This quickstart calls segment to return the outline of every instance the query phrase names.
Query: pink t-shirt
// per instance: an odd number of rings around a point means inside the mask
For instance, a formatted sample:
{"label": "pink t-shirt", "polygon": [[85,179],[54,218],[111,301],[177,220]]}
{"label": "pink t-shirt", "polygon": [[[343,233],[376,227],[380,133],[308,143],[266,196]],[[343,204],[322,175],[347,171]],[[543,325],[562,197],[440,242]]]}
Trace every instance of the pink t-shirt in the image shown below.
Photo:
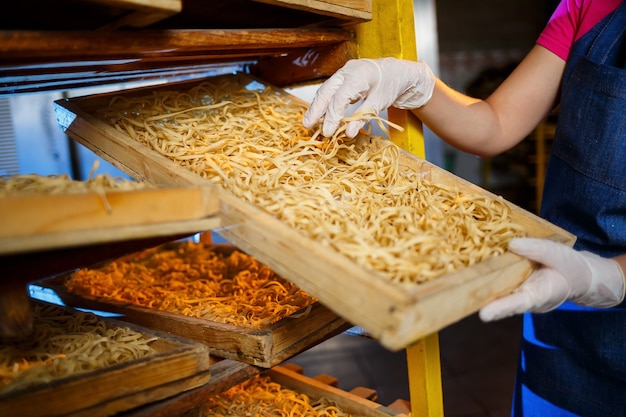
{"label": "pink t-shirt", "polygon": [[591,29],[600,21],[614,10],[621,4],[623,0],[561,0],[545,28],[538,38],[537,43],[554,53],[562,59],[567,60],[571,49],[575,41],[577,40]]}

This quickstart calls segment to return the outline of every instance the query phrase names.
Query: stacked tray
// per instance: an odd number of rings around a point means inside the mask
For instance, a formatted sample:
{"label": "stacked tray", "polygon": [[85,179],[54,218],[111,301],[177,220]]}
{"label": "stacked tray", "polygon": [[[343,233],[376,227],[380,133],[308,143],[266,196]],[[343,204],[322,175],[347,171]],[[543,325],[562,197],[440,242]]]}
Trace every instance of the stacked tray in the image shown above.
{"label": "stacked tray", "polygon": [[[331,405],[338,415],[344,415],[368,417],[387,417],[391,416],[404,417],[408,415],[376,402],[376,392],[364,387],[357,387],[349,392],[335,387],[333,376],[323,375],[313,378],[304,375],[299,367],[287,364],[283,366],[277,366],[254,377],[243,384],[232,388],[232,392],[222,393],[219,399],[207,398],[199,407],[198,415],[205,417],[216,415],[222,415],[220,405],[233,400],[233,404],[240,404],[239,395],[249,393],[251,403],[247,406],[249,410],[258,406],[262,411],[264,406],[271,410],[271,402],[267,399],[272,395],[282,397],[281,406],[286,408],[293,415],[304,415],[307,410],[306,403],[313,404],[318,403],[320,408]],[[268,395],[256,396],[264,387],[269,387]],[[312,415],[310,409],[306,415]]]}
{"label": "stacked tray", "polygon": [[[121,314],[119,319],[149,328],[169,333],[183,338],[197,341],[209,346],[213,356],[232,359],[260,367],[271,367],[312,346],[349,328],[350,324],[330,310],[312,298],[312,304],[285,316],[271,313],[267,319],[270,324],[261,326],[255,326],[233,323],[235,317],[221,322],[156,307],[151,308],[140,302],[132,303],[97,293],[93,295],[80,291],[73,291],[66,285],[72,278],[72,274],[65,274],[40,282],[39,285],[53,289],[67,305]],[[114,278],[106,276],[107,265],[112,261],[127,265],[164,254],[182,260],[186,258],[185,252],[200,255],[218,254],[226,259],[237,249],[230,245],[215,245],[180,241],[166,244],[143,252],[130,255],[87,268],[99,275],[97,279],[113,279],[113,285],[120,286],[124,283],[116,284]],[[232,279],[225,276],[222,285],[226,285]],[[208,263],[204,265],[194,265],[200,268],[210,268]],[[222,271],[215,270],[214,274],[221,277]],[[193,279],[189,279],[186,285],[193,285]],[[135,274],[128,272],[126,278]],[[153,300],[158,304],[157,295]],[[207,292],[206,297],[213,296]]]}
{"label": "stacked tray", "polygon": [[[7,417],[14,416],[107,416],[170,397],[206,384],[211,379],[209,349],[205,345],[112,319],[97,318],[100,329],[103,322],[110,329],[129,329],[152,349],[149,354],[139,357],[81,372],[69,371],[57,376],[50,370],[51,377],[30,377],[32,382],[24,379],[26,372],[37,371],[37,365],[20,373],[0,391],[0,415]],[[34,308],[49,309],[62,320],[76,317],[84,323],[89,321],[93,314],[79,311],[34,300]],[[103,338],[109,334],[92,333],[91,326],[84,330],[69,330],[65,335],[59,334],[54,337],[75,340],[76,335],[93,336],[95,347],[84,345],[83,349],[96,349],[103,344]],[[0,344],[4,353],[14,345],[23,352],[22,346],[31,342],[27,340],[16,344],[7,341]],[[47,360],[56,361],[63,367],[63,361],[69,360],[61,354]],[[116,342],[124,344],[126,339],[120,338]],[[68,359],[72,352],[66,351]],[[106,350],[99,353],[105,356]]]}

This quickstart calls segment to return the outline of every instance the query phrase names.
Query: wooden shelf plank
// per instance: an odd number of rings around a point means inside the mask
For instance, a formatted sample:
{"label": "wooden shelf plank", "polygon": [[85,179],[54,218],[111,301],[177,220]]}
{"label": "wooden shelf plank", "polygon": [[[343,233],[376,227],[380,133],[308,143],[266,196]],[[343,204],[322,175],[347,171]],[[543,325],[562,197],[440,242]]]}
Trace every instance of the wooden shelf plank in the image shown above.
{"label": "wooden shelf plank", "polygon": [[[356,48],[351,45],[355,39],[351,31],[339,29],[269,29],[211,30],[181,30],[114,32],[46,31],[0,31],[0,95],[78,87],[102,84],[106,82],[119,82],[162,77],[170,72],[178,76],[182,74],[201,74],[213,66],[223,66],[225,62],[244,62],[253,63],[262,58],[288,57],[293,62],[306,63],[298,73],[297,81],[330,75],[348,59],[354,57]],[[325,56],[329,47],[338,52],[322,66],[323,72],[314,69],[318,63],[313,57]],[[283,82],[290,82],[291,78],[283,76]]]}
{"label": "wooden shelf plank", "polygon": [[372,0],[326,0],[322,1],[318,0],[256,0],[258,2],[319,13],[342,18],[350,17],[365,21],[371,19],[372,15]]}
{"label": "wooden shelf plank", "polygon": [[181,12],[183,7],[183,0],[88,0],[88,1],[112,7],[132,10],[131,12],[108,24],[100,29],[115,29],[121,27],[134,27],[136,28],[148,26]]}
{"label": "wooden shelf plank", "polygon": [[124,32],[72,31],[18,31],[0,32],[0,64],[6,69],[28,63],[78,62],[95,60],[136,59],[150,59],[154,61],[178,58],[205,57],[213,56],[222,60],[231,56],[256,56],[260,54],[285,53],[291,50],[334,44],[352,39],[350,32],[338,29],[200,29],[173,29],[175,30],[154,31],[148,30]]}

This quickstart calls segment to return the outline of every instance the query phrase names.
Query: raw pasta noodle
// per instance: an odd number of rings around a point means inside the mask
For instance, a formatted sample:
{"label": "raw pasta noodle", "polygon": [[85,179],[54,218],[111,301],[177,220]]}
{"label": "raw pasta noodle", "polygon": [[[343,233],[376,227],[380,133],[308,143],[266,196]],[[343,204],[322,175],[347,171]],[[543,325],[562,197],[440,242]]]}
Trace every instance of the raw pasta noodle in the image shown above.
{"label": "raw pasta noodle", "polygon": [[104,368],[142,358],[154,354],[155,350],[150,345],[151,340],[145,339],[142,334],[128,328],[111,326],[93,314],[85,312],[70,312],[63,307],[33,303],[34,329],[28,339],[17,342],[0,342],[0,395],[18,390],[35,386],[62,378]]}
{"label": "raw pasta noodle", "polygon": [[259,329],[266,327],[313,304],[316,300],[254,258],[234,249],[229,253],[207,244],[181,241],[147,250],[109,262],[99,267],[79,269],[65,280],[64,285],[71,292],[85,296],[96,297],[109,301],[132,304],[238,326]]}
{"label": "raw pasta noodle", "polygon": [[99,195],[106,210],[110,212],[111,208],[105,193],[112,191],[123,191],[150,188],[151,186],[146,183],[137,182],[104,174],[94,175],[99,165],[99,161],[96,160],[86,181],[73,180],[68,174],[51,175],[23,174],[10,176],[0,177],[0,197],[20,195],[45,194],[51,195],[60,194],[73,194],[95,192]]}
{"label": "raw pasta noodle", "polygon": [[93,175],[94,172],[97,168],[100,162],[96,161],[86,181],[73,180],[68,174],[51,175],[23,174],[10,176],[0,177],[0,196],[20,194],[54,194],[69,193],[96,192],[102,192],[114,190],[128,190],[139,189],[149,187],[146,184],[120,178],[113,177],[107,174]]}
{"label": "raw pasta noodle", "polygon": [[293,416],[304,417],[357,417],[342,410],[328,399],[324,398],[314,400],[305,394],[284,387],[273,381],[268,376],[258,375],[207,400],[201,413],[201,417],[254,416],[289,417]]}
{"label": "raw pasta noodle", "polygon": [[[432,182],[414,168],[402,166],[398,147],[388,141],[377,150],[370,145],[371,135],[366,132],[354,139],[346,138],[344,124],[332,138],[323,137],[319,130],[311,132],[303,128],[301,120],[307,106],[270,87],[247,89],[226,78],[213,82],[205,82],[187,91],[154,91],[151,97],[113,99],[110,106],[99,111],[98,115],[117,129],[239,197],[258,206],[313,239],[332,248],[366,268],[375,270],[395,282],[408,285],[425,282],[452,271],[503,253],[510,238],[525,235],[524,229],[513,221],[509,207],[502,199],[488,198]],[[354,114],[349,121],[366,116]]]}

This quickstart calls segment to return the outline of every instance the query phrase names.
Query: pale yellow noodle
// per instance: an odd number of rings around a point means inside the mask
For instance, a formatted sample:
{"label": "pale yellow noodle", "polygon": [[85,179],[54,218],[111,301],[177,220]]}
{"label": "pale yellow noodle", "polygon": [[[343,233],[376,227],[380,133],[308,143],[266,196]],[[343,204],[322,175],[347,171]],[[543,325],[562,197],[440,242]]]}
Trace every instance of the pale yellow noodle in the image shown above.
{"label": "pale yellow noodle", "polygon": [[22,174],[10,176],[0,177],[0,197],[18,196],[27,195],[55,195],[64,194],[97,193],[102,201],[104,207],[107,212],[111,212],[111,207],[107,199],[106,192],[117,191],[126,191],[150,188],[148,184],[111,176],[108,174],[93,175],[99,166],[99,161],[96,160],[89,175],[88,179],[84,181],[74,180],[67,174],[51,175],[27,174]]}
{"label": "pale yellow noodle", "polygon": [[[120,99],[98,112],[98,116],[129,136],[160,152],[190,170],[271,214],[315,240],[334,249],[359,264],[376,271],[394,282],[410,285],[423,282],[503,253],[510,238],[525,235],[524,229],[514,221],[508,205],[501,199],[466,192],[430,181],[417,168],[402,166],[398,146],[386,142],[377,150],[371,146],[369,133],[350,139],[345,136],[345,123],[331,138],[323,137],[319,128],[314,133],[304,129],[301,122],[306,105],[268,87],[258,91],[247,90],[231,79],[225,78],[203,83],[187,91],[154,91],[150,97]],[[385,125],[401,128],[371,114],[356,114],[345,120],[373,119],[386,131]]]}
{"label": "pale yellow noodle", "polygon": [[23,174],[0,177],[0,196],[5,196],[23,194],[52,194],[94,192],[103,192],[115,190],[131,190],[147,188],[149,185],[121,178],[113,177],[107,174],[93,175],[100,162],[96,161],[89,175],[88,179],[84,181],[74,180],[66,174],[53,175]]}
{"label": "pale yellow noodle", "polygon": [[33,332],[28,339],[17,342],[0,342],[0,395],[74,375],[136,360],[157,353],[150,345],[151,340],[146,339],[142,334],[128,328],[111,326],[92,313],[78,312],[67,313],[63,307],[51,305],[33,304],[34,326]]}

